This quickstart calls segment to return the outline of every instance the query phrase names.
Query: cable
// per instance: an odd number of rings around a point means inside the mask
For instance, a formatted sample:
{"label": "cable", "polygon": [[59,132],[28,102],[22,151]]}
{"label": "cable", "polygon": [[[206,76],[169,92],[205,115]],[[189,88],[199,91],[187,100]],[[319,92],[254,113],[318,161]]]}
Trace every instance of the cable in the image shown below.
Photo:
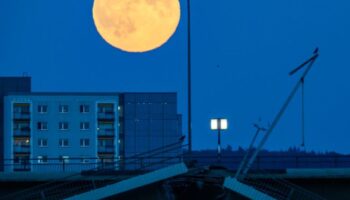
{"label": "cable", "polygon": [[305,148],[305,97],[304,78],[301,78],[301,128],[302,138],[301,147]]}

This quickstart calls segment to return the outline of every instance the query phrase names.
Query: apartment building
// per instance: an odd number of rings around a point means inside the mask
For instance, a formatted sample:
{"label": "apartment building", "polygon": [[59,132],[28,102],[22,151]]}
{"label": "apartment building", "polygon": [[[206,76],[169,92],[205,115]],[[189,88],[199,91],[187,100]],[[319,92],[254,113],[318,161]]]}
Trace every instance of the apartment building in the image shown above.
{"label": "apartment building", "polygon": [[9,95],[5,97],[5,135],[4,139],[5,143],[5,161],[6,171],[50,171],[54,169],[52,166],[62,162],[68,163],[73,162],[77,164],[69,169],[74,171],[92,167],[87,165],[78,165],[79,162],[84,163],[93,162],[97,159],[113,162],[115,158],[118,158],[118,143],[120,142],[118,136],[118,94],[103,94],[83,93],[79,94],[71,93],[29,93],[27,94]]}
{"label": "apartment building", "polygon": [[[181,116],[177,114],[177,108],[176,93],[72,93],[28,92],[26,93],[8,93],[4,99],[4,155],[5,171],[38,171],[42,172],[63,171],[79,171],[93,169],[100,165],[107,166],[111,169],[134,169],[138,167],[133,163],[122,166],[119,161],[140,153],[165,146],[178,141],[181,136]],[[170,157],[180,154],[181,148],[160,155]],[[146,161],[145,162],[154,162],[154,159]]]}

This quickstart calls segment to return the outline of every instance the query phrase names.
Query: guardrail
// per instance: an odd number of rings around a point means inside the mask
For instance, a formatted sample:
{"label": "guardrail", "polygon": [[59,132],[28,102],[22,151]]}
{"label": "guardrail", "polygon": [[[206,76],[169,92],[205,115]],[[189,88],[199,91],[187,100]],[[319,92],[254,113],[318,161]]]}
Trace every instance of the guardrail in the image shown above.
{"label": "guardrail", "polygon": [[[350,155],[325,155],[327,156],[317,155],[314,156],[310,155],[292,155],[288,156],[278,155],[271,156],[267,155],[259,155],[255,161],[252,166],[252,170],[258,170],[262,169],[267,170],[281,170],[289,168],[350,168]],[[185,155],[184,160],[191,160],[195,161],[197,165],[202,166],[215,164],[219,164],[229,169],[233,170],[237,170],[244,156],[236,155],[232,156],[230,155],[222,155],[219,163],[216,155],[195,155]]]}
{"label": "guardrail", "polygon": [[104,128],[106,129],[102,129],[98,130],[98,136],[115,136],[115,129],[113,128]]}
{"label": "guardrail", "polygon": [[[30,188],[7,195],[2,198],[5,199],[63,199],[73,195],[78,194],[90,190],[105,186],[123,180],[129,176],[119,176],[111,174],[111,179],[99,181],[94,179],[81,182],[82,181],[71,181],[82,176],[80,172],[55,180]],[[147,159],[154,158],[160,155],[165,153],[172,152],[175,150],[182,149],[187,147],[187,145],[182,145],[183,140],[179,140],[179,142],[172,144],[167,145],[163,147],[154,149],[150,151],[138,154],[134,156],[128,157],[127,162],[136,163],[142,163],[142,160]],[[136,169],[139,173],[144,173],[151,170],[158,165],[163,165],[170,160],[167,159],[157,160],[157,161],[153,163],[143,164]],[[89,171],[93,176],[105,175],[106,170],[101,170],[100,166],[90,169]],[[114,166],[123,165],[127,161],[121,160],[117,160],[112,162]],[[177,155],[169,158],[171,159],[178,158],[182,158],[182,152]]]}
{"label": "guardrail", "polygon": [[[16,160],[12,160],[7,159],[4,165],[5,171],[11,172],[12,171],[50,172],[77,172],[84,171],[92,169],[107,170],[133,170],[142,168],[150,163],[156,163],[161,160],[168,160],[162,163],[161,162],[162,166],[172,164],[182,161],[182,156],[177,155],[175,156],[166,156],[144,157],[132,157],[123,159],[115,158],[85,158],[87,157],[82,158],[76,157],[78,158],[60,159],[56,158],[34,159]],[[154,168],[162,167],[156,165]]]}
{"label": "guardrail", "polygon": [[[26,171],[49,172],[77,172],[96,168],[101,169],[132,170],[141,168],[148,165],[150,163],[154,163],[160,160],[167,160],[167,162],[162,164],[170,164],[176,162],[181,162],[182,160],[194,163],[197,166],[205,166],[218,164],[232,170],[237,170],[238,167],[244,156],[221,156],[220,163],[215,155],[183,155],[179,156],[175,153],[173,154],[177,156],[151,156],[147,157],[141,156],[132,156],[121,159],[118,157],[107,157],[103,158],[91,157],[71,157],[68,159],[57,158],[25,159],[20,160],[6,159],[4,162],[4,169],[14,169],[14,171]],[[289,168],[350,168],[350,156],[258,156],[252,167],[252,170],[283,170]]]}

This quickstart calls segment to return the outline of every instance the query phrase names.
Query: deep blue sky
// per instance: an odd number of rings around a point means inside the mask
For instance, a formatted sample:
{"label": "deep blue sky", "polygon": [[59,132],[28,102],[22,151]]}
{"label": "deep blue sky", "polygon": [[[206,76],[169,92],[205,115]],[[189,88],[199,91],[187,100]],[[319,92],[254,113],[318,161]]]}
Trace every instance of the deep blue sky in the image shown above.
{"label": "deep blue sky", "polygon": [[[350,2],[346,0],[288,0],[240,0],[236,1],[228,0],[192,0],[193,82],[193,149],[215,148],[217,135],[209,130],[209,119],[214,116],[228,117],[230,129],[223,134],[223,147],[230,143],[235,149],[238,145],[247,146],[254,132],[252,125],[260,116],[265,124],[273,118],[297,79],[288,77],[288,72],[308,57],[316,46],[320,47],[320,56],[306,81],[306,150],[326,151],[331,150],[350,154],[349,142],[350,138],[350,81],[348,77],[350,72],[349,50],[350,46]],[[182,16],[179,27],[170,41],[160,48],[151,52],[140,54],[125,53],[108,45],[97,33],[92,20],[92,0],[0,0],[0,75],[13,76],[26,72],[33,77],[33,91],[178,91],[179,112],[184,114],[184,133],[186,129],[186,69],[187,58],[186,41],[186,1],[181,0]],[[300,126],[300,96],[297,96],[287,111],[286,115],[271,136],[265,148],[277,150],[300,145],[301,141]]]}

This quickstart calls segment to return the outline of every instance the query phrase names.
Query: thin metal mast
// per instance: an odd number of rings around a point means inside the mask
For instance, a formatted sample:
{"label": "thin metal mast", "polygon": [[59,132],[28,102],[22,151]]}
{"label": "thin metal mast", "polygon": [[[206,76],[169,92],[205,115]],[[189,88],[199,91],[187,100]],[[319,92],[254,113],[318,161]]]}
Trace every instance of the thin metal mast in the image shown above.
{"label": "thin metal mast", "polygon": [[188,138],[189,150],[188,148],[190,155],[192,152],[192,122],[191,124],[192,118],[192,111],[191,100],[192,102],[191,95],[192,90],[191,79],[191,17],[190,0],[187,0],[187,32],[188,40],[187,38],[188,54],[188,74],[187,72],[188,78]]}

